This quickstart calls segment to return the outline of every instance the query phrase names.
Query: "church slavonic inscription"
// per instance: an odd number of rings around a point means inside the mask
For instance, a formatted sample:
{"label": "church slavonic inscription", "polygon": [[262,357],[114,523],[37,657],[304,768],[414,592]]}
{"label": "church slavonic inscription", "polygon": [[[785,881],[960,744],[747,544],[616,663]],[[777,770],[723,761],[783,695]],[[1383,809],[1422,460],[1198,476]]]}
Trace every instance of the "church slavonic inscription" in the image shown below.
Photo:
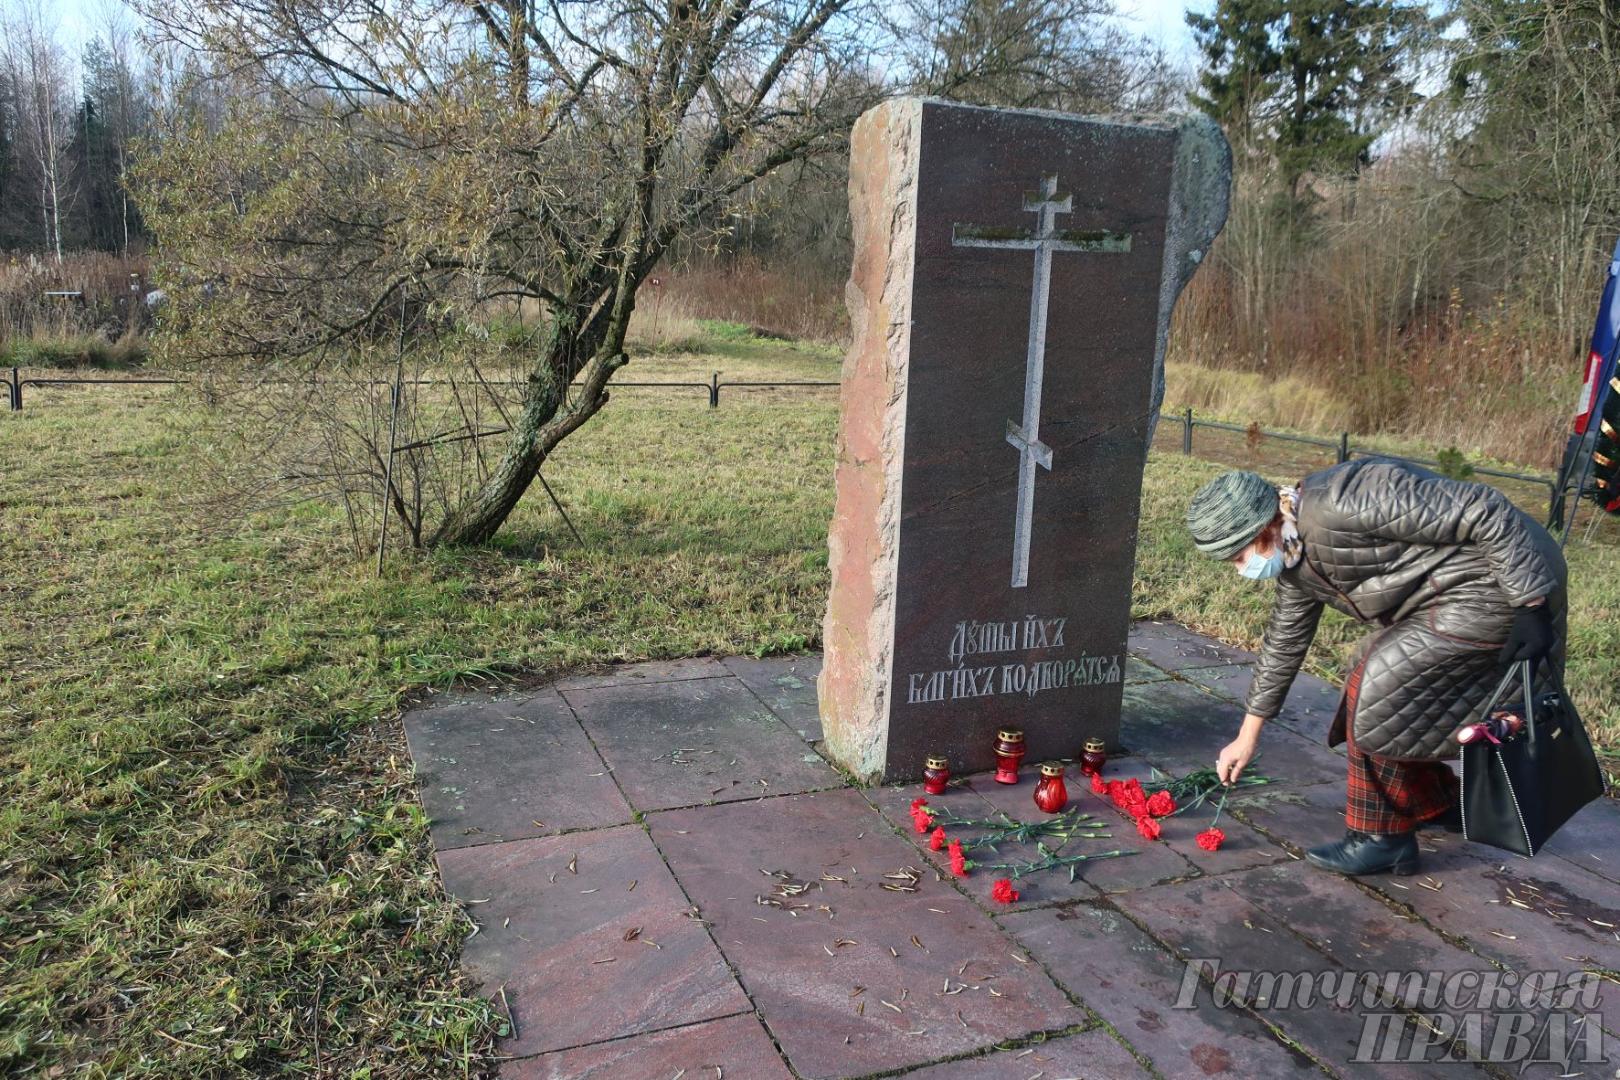
{"label": "church slavonic inscription", "polygon": [[1046,690],[1121,682],[1122,672],[1119,654],[1024,660],[988,664],[971,662],[996,654],[1063,649],[1066,617],[1045,618],[1031,615],[1021,619],[989,621],[965,620],[956,622],[946,652],[949,668],[909,674],[905,679],[907,704],[922,704],[1019,693],[1032,697]]}

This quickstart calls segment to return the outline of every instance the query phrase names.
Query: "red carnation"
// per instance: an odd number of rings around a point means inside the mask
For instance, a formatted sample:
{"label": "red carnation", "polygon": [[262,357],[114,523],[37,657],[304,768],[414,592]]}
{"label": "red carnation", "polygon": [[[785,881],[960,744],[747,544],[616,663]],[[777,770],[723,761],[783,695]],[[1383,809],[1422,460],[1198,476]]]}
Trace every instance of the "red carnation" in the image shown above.
{"label": "red carnation", "polygon": [[929,808],[925,799],[919,798],[912,801],[911,814],[915,829],[918,834],[927,834],[933,826],[934,811]]}
{"label": "red carnation", "polygon": [[1148,813],[1147,800],[1140,788],[1131,788],[1127,787],[1123,793],[1123,801],[1122,808],[1133,817],[1139,817]]}
{"label": "red carnation", "polygon": [[1218,828],[1212,827],[1200,833],[1195,838],[1198,846],[1207,851],[1214,852],[1220,848],[1225,839],[1225,833]]}
{"label": "red carnation", "polygon": [[959,877],[966,877],[970,866],[964,855],[961,842],[957,840],[951,840],[947,849],[953,875]]}
{"label": "red carnation", "polygon": [[929,847],[934,851],[940,851],[946,846],[946,836],[942,827],[936,827],[931,835]]}
{"label": "red carnation", "polygon": [[1106,795],[1108,791],[1106,782],[1101,778],[1100,773],[1092,773],[1090,782],[1092,791],[1099,795]]}
{"label": "red carnation", "polygon": [[1154,840],[1159,839],[1161,828],[1157,819],[1145,813],[1136,818],[1136,826],[1138,831],[1145,839]]}
{"label": "red carnation", "polygon": [[1155,817],[1163,817],[1174,813],[1176,806],[1175,802],[1168,790],[1161,790],[1148,798],[1146,805],[1147,811]]}
{"label": "red carnation", "polygon": [[1021,894],[1013,888],[1010,879],[998,879],[993,883],[992,896],[997,902],[1008,904],[1018,901]]}
{"label": "red carnation", "polygon": [[1107,796],[1117,806],[1124,808],[1124,793],[1126,789],[1124,783],[1117,780],[1107,781],[1105,787]]}
{"label": "red carnation", "polygon": [[911,813],[915,816],[919,809],[927,805],[927,799],[923,797],[918,797],[913,799],[910,805]]}

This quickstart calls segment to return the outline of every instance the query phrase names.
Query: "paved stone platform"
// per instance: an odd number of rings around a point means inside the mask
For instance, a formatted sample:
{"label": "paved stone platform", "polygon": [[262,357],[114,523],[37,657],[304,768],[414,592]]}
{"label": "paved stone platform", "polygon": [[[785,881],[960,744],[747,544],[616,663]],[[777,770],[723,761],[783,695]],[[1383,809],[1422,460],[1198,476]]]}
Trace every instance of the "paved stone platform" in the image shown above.
{"label": "paved stone platform", "polygon": [[[1519,859],[1442,832],[1424,832],[1425,867],[1417,877],[1334,878],[1301,861],[1300,850],[1342,833],[1343,757],[1322,742],[1338,692],[1304,675],[1264,737],[1255,770],[1274,779],[1228,800],[1223,849],[1206,853],[1193,842],[1212,810],[1171,817],[1153,842],[1070,773],[1071,798],[1106,823],[1108,839],[1074,840],[1063,851],[1125,849],[1132,854],[1021,878],[1018,903],[994,902],[991,871],[956,879],[908,819],[918,785],[856,788],[820,757],[815,683],[819,657],[689,659],[621,667],[566,680],[542,691],[483,697],[443,695],[410,712],[405,721],[445,885],[479,928],[464,944],[463,964],[511,1019],[501,1076],[532,1080],[903,1076],[931,1080],[1166,1077],[1620,1076],[1620,810],[1609,800],[1586,808],[1536,860]],[[1122,738],[1129,753],[1109,762],[1109,779],[1207,766],[1236,729],[1251,656],[1169,624],[1141,623],[1132,631]],[[962,817],[1035,816],[1032,767],[1017,787],[961,776],[931,804]],[[1533,972],[1598,973],[1596,1001],[1517,979]],[[1003,844],[979,861],[1018,862],[1039,855],[1032,845]],[[1519,1068],[1529,1044],[1540,1059],[1561,1041],[1574,1060]],[[1451,1002],[1421,992],[1428,972],[1450,980]]]}

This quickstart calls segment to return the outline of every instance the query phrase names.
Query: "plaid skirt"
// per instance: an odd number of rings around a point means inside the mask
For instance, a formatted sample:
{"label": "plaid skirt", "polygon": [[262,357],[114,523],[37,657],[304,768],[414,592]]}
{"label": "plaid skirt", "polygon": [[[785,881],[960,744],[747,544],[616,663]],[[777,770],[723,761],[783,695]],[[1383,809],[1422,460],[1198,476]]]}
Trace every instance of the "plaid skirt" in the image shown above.
{"label": "plaid skirt", "polygon": [[1352,671],[1345,684],[1345,704],[1350,722],[1346,724],[1348,771],[1345,821],[1350,829],[1372,834],[1390,834],[1413,831],[1421,822],[1440,816],[1460,802],[1460,786],[1456,776],[1444,762],[1399,760],[1363,753],[1354,745],[1353,721],[1365,660]]}

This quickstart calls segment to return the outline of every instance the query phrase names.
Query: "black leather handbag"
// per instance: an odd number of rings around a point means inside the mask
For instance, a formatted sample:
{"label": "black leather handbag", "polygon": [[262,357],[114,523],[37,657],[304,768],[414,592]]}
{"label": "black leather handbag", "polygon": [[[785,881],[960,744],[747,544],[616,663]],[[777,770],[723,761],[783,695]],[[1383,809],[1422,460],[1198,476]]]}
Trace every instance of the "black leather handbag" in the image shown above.
{"label": "black leather handbag", "polygon": [[1605,781],[1585,728],[1555,669],[1547,665],[1551,689],[1535,692],[1533,662],[1523,661],[1511,667],[1485,705],[1480,718],[1488,724],[1507,690],[1517,681],[1523,700],[1523,729],[1500,740],[1489,737],[1472,740],[1462,747],[1462,816],[1464,838],[1529,857],[1534,855],[1577,810],[1605,793]]}

